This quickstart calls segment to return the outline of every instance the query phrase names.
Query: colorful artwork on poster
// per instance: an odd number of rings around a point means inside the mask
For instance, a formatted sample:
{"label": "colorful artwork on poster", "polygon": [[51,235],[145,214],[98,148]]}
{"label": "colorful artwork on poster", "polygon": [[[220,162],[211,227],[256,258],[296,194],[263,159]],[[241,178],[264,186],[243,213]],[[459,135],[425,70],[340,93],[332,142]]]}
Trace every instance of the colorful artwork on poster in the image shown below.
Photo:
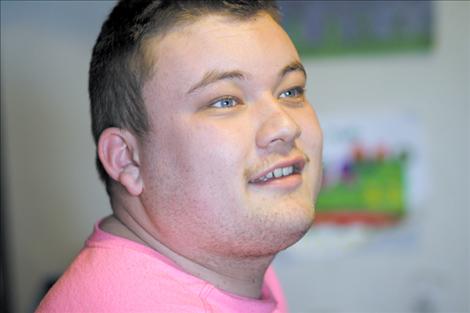
{"label": "colorful artwork on poster", "polygon": [[386,114],[382,116],[373,116],[369,113],[362,116],[353,116],[322,117],[325,140],[324,149],[324,176],[322,189],[317,202],[315,225],[324,224],[346,225],[359,224],[377,227],[391,226],[406,218],[409,209],[419,192],[416,188],[420,170],[419,155],[421,150],[420,146],[419,131],[415,120],[409,116],[397,114]]}
{"label": "colorful artwork on poster", "polygon": [[328,164],[324,169],[323,187],[317,203],[317,210],[316,223],[326,223],[347,224],[360,222],[365,224],[382,226],[398,222],[405,214],[405,186],[404,173],[406,169],[406,151],[394,151],[384,143],[377,146],[368,151],[358,142],[351,145],[349,154],[344,156],[343,161],[336,164]]}
{"label": "colorful artwork on poster", "polygon": [[356,53],[371,53],[392,52],[416,50],[429,50],[432,45],[432,2],[428,1],[278,1],[283,13],[282,23],[298,48],[301,54],[305,56],[326,56]]}

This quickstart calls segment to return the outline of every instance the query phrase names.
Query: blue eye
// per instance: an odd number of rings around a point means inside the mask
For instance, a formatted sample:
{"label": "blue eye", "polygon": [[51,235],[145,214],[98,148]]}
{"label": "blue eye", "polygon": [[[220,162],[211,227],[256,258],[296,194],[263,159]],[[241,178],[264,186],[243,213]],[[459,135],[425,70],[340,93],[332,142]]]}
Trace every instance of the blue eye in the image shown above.
{"label": "blue eye", "polygon": [[211,103],[210,106],[216,108],[228,108],[233,107],[239,104],[238,100],[232,97],[226,97],[219,99]]}
{"label": "blue eye", "polygon": [[301,97],[303,96],[305,92],[305,88],[301,87],[296,87],[285,91],[281,93],[279,97],[282,98],[296,98]]}

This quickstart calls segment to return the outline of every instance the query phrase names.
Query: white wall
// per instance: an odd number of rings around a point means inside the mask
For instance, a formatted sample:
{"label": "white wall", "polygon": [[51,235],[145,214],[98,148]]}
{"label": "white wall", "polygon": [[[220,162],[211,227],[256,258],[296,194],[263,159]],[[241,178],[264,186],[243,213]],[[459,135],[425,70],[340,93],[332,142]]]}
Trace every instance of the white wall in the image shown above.
{"label": "white wall", "polygon": [[81,247],[96,219],[110,213],[104,189],[99,182],[94,166],[94,148],[90,129],[87,75],[91,49],[102,22],[113,3],[91,2],[5,2],[1,1],[1,43],[2,113],[5,144],[2,148],[6,163],[7,195],[8,238],[11,250],[10,263],[15,306],[13,312],[31,312],[43,278],[64,269]]}
{"label": "white wall", "polygon": [[[391,108],[414,113],[419,116],[424,128],[429,164],[429,195],[415,220],[418,235],[413,249],[383,251],[379,253],[356,253],[335,260],[315,261],[296,260],[276,263],[293,312],[410,312],[427,307],[438,312],[470,312],[469,301],[469,146],[470,2],[435,2],[435,46],[431,53],[313,60],[306,60],[310,79],[309,96],[320,116],[335,113],[387,111]],[[87,73],[91,49],[105,16],[113,2],[1,2],[1,52],[2,114],[2,161],[6,163],[4,176],[7,187],[7,223],[15,312],[31,312],[42,279],[47,275],[62,271],[81,247],[96,220],[110,212],[104,189],[99,182],[94,167],[94,151],[88,114]],[[421,307],[418,301],[428,301]]]}

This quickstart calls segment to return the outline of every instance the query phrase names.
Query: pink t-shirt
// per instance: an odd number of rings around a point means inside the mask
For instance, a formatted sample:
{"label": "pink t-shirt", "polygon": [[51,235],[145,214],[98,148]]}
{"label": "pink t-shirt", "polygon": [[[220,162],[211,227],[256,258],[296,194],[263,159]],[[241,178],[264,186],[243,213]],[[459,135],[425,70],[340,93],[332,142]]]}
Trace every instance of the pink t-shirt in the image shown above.
{"label": "pink t-shirt", "polygon": [[261,299],[252,299],[238,296],[221,290],[209,283],[185,272],[177,265],[169,259],[150,248],[135,242],[102,231],[96,223],[93,233],[86,242],[85,246],[70,266],[41,302],[36,312],[154,312],[169,313],[182,312],[195,313],[199,312],[250,313],[287,313],[287,306],[278,281],[271,266],[266,272]]}

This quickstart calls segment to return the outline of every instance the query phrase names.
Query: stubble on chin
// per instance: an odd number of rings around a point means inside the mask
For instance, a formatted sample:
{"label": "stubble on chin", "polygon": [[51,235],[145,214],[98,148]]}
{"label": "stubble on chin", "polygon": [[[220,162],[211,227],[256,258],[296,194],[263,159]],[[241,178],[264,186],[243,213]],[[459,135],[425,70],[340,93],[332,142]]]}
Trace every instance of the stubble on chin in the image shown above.
{"label": "stubble on chin", "polygon": [[[314,211],[313,207],[308,208],[304,206],[302,207],[296,207],[284,208],[283,212],[279,212],[273,211],[268,214],[254,215],[249,216],[243,225],[239,225],[239,229],[233,232],[235,235],[232,242],[228,241],[224,244],[220,246],[225,253],[242,258],[252,258],[274,256],[279,252],[288,248],[300,240],[310,229],[313,223],[314,217]],[[265,210],[267,208],[259,208],[258,212]]]}

